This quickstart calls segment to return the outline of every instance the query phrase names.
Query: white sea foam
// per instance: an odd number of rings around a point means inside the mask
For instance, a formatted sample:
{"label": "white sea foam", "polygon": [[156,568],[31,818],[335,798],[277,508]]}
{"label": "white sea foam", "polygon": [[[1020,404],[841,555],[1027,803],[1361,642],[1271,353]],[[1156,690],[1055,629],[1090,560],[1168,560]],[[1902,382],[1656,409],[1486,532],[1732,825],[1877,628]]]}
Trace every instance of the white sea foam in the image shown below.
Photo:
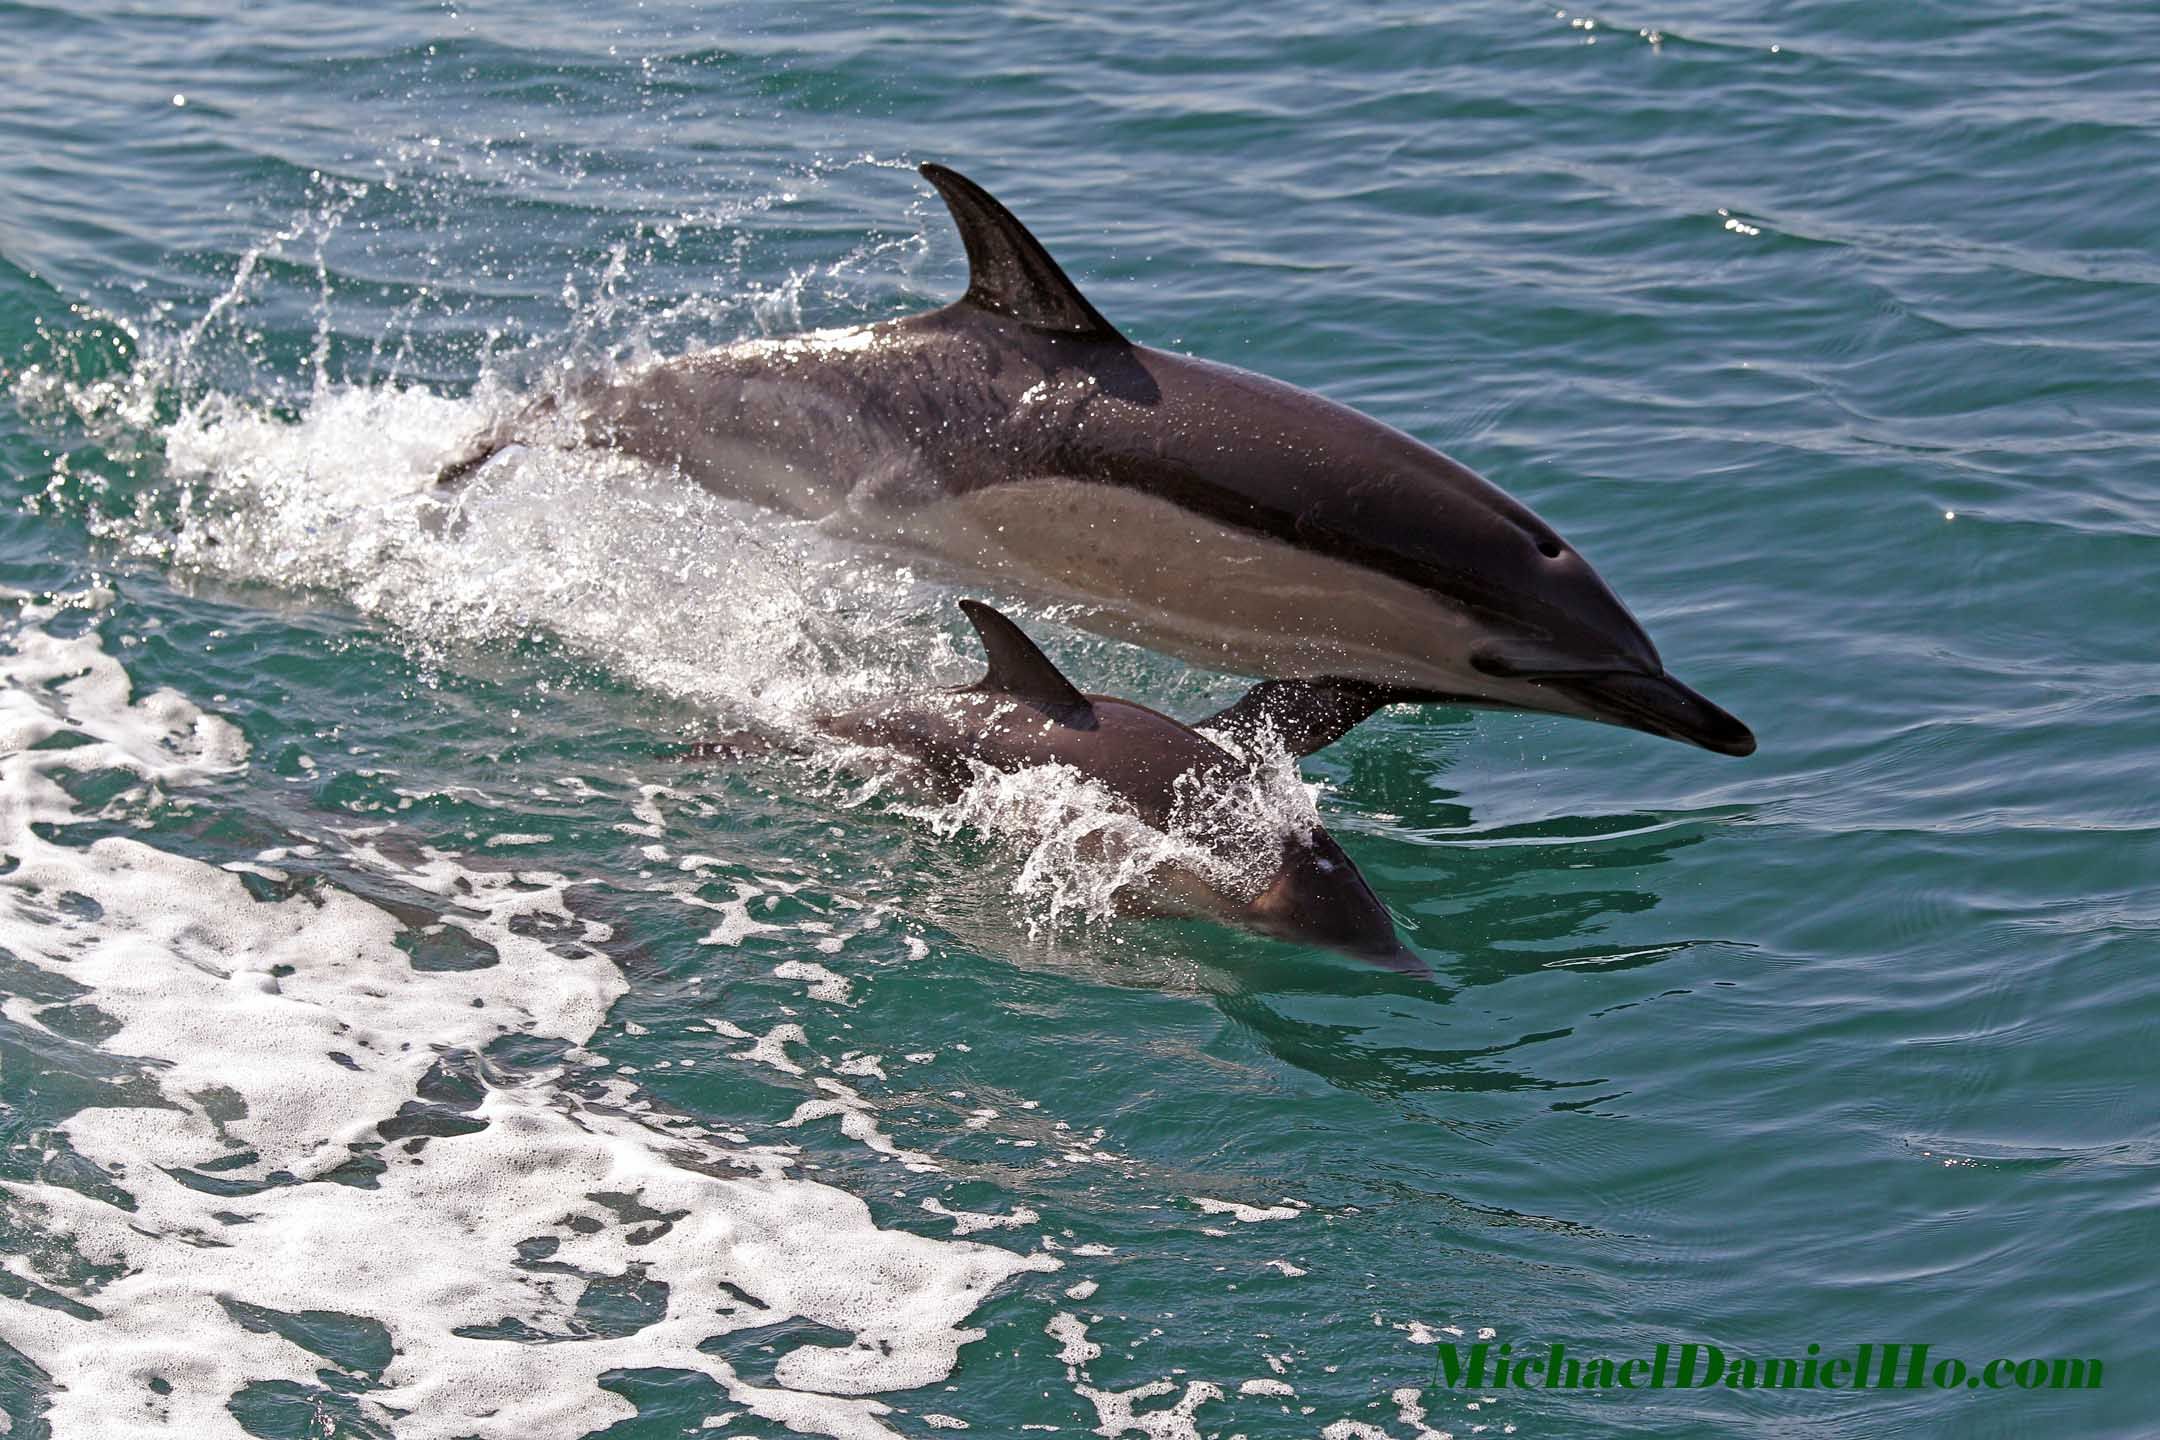
{"label": "white sea foam", "polygon": [[1165,1377],[1124,1391],[1101,1389],[1085,1384],[1075,1385],[1075,1392],[1095,1405],[1099,1423],[1093,1433],[1115,1437],[1136,1431],[1152,1440],[1202,1440],[1195,1414],[1203,1404],[1224,1399],[1219,1386],[1206,1381],[1187,1381],[1177,1401],[1170,1406],[1151,1410],[1138,1409],[1139,1402],[1179,1393],[1179,1384]]}
{"label": "white sea foam", "polygon": [[929,1156],[901,1147],[880,1127],[873,1108],[859,1093],[839,1081],[820,1075],[813,1082],[826,1098],[802,1102],[788,1119],[778,1123],[784,1128],[793,1128],[819,1120],[838,1117],[843,1135],[862,1144],[875,1153],[899,1162],[907,1170],[918,1173],[937,1173],[943,1168]]}
{"label": "white sea foam", "polygon": [[786,1074],[800,1076],[806,1073],[805,1068],[790,1058],[786,1047],[790,1044],[802,1045],[807,1043],[807,1036],[802,1026],[794,1023],[782,1023],[775,1026],[747,1050],[740,1052],[737,1058],[748,1060],[767,1065]]}
{"label": "white sea foam", "polygon": [[1301,1212],[1297,1208],[1287,1205],[1260,1207],[1206,1197],[1191,1197],[1194,1204],[1205,1214],[1230,1214],[1238,1223],[1255,1224],[1267,1221],[1297,1218]]}
{"label": "white sea foam", "polygon": [[[55,1139],[103,1173],[91,1190],[52,1179],[4,1184],[10,1220],[23,1240],[8,1269],[67,1305],[0,1297],[0,1335],[52,1379],[50,1420],[60,1438],[141,1432],[238,1437],[233,1395],[262,1381],[314,1388],[325,1361],[284,1318],[317,1311],[351,1316],[390,1340],[377,1370],[346,1370],[363,1412],[401,1437],[577,1437],[634,1413],[598,1381],[615,1369],[660,1368],[708,1374],[736,1408],[812,1434],[891,1436],[877,1393],[935,1383],[953,1370],[972,1312],[1000,1282],[1058,1264],[1050,1256],[879,1229],[860,1200],[828,1185],[792,1178],[787,1154],[654,1117],[626,1080],[583,1099],[554,1072],[497,1075],[474,1054],[506,1033],[550,1038],[576,1049],[590,1039],[624,982],[599,949],[607,930],[571,912],[569,877],[477,867],[438,851],[401,863],[372,837],[349,840],[345,860],[422,894],[457,895],[457,922],[496,950],[497,964],[478,970],[416,970],[396,944],[402,922],[336,884],[286,899],[256,899],[241,875],[125,836],[67,843],[82,818],[60,781],[71,773],[121,772],[136,778],[142,815],[247,763],[236,729],[169,691],[138,698],[94,633],[57,637],[49,605],[24,607],[0,663],[0,845],[18,864],[0,880],[0,941],[22,961],[70,980],[116,1027],[99,1042],[106,1054],[139,1064],[159,1103],[99,1103],[69,1116]],[[749,1383],[700,1342],[794,1316],[848,1333],[845,1345],[802,1344],[780,1356],[770,1384]],[[414,1101],[429,1070],[465,1057],[484,1081],[458,1126],[387,1143],[378,1127]],[[578,1309],[588,1281],[613,1277],[665,1288],[661,1309],[629,1334],[594,1332]],[[540,914],[561,922],[548,943],[514,923]],[[15,997],[8,1018],[35,1027],[44,1007]],[[834,1085],[842,1110],[869,1120],[860,1098]]]}
{"label": "white sea foam", "polygon": [[1102,1346],[1088,1339],[1088,1325],[1069,1312],[1057,1312],[1046,1325],[1045,1333],[1060,1343],[1058,1359],[1061,1364],[1074,1369],[1087,1366],[1102,1355]]}
{"label": "white sea foam", "polygon": [[775,967],[773,973],[777,978],[804,981],[806,986],[805,993],[809,999],[832,1004],[847,1004],[851,998],[851,987],[847,979],[823,965],[813,962],[790,960]]}
{"label": "white sea foam", "polygon": [[963,1236],[983,1230],[996,1229],[1018,1229],[1038,1223],[1040,1219],[1038,1212],[1025,1206],[1018,1206],[1011,1213],[1003,1215],[949,1209],[937,1197],[925,1197],[921,1206],[924,1210],[954,1222],[954,1234]]}

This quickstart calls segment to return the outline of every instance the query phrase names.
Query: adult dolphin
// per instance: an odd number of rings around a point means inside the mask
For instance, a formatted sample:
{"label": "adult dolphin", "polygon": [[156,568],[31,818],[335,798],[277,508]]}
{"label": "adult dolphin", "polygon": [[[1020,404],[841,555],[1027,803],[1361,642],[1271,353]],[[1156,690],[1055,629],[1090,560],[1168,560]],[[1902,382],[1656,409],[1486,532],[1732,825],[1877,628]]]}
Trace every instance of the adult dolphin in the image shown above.
{"label": "adult dolphin", "polygon": [[[1092,306],[1041,245],[995,198],[955,171],[930,163],[919,168],[946,201],[965,244],[971,279],[961,300],[933,312],[851,329],[745,342],[626,370],[574,395],[576,437],[680,469],[704,487],[819,521],[830,529],[930,556],[966,574],[1084,607],[1075,623],[1265,683],[1210,723],[1235,730],[1268,721],[1298,754],[1320,749],[1387,702],[1436,701],[1567,714],[1629,727],[1738,756],[1756,748],[1749,728],[1668,673],[1648,636],[1587,561],[1530,510],[1461,464],[1386,425],[1312,393],[1250,372],[1131,343]],[[533,428],[549,401],[478,442],[442,479],[452,483]]]}

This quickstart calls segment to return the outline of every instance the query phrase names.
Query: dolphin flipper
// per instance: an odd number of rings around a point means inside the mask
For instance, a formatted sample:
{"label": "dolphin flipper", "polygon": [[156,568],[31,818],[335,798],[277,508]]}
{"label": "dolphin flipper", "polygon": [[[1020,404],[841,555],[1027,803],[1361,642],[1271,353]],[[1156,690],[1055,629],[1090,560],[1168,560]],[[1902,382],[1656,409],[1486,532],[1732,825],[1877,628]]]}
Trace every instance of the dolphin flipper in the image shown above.
{"label": "dolphin flipper", "polygon": [[1349,679],[1263,681],[1227,709],[1194,723],[1194,728],[1219,732],[1247,746],[1265,731],[1276,735],[1292,755],[1303,757],[1326,747],[1401,695],[1385,687]]}
{"label": "dolphin flipper", "polygon": [[434,488],[444,490],[457,488],[512,443],[502,431],[490,430],[470,442],[456,459],[442,467],[437,473],[433,481]]}
{"label": "dolphin flipper", "polygon": [[438,469],[433,484],[439,491],[456,489],[505,450],[524,443],[535,433],[537,423],[555,416],[563,401],[556,392],[540,394],[513,414],[492,420],[469,440],[453,459]]}
{"label": "dolphin flipper", "polygon": [[1001,203],[973,182],[947,167],[927,162],[918,168],[945,200],[963,240],[970,267],[970,282],[961,304],[1016,319],[1035,329],[1122,343],[1125,339],[1089,302],[1040,243]]}

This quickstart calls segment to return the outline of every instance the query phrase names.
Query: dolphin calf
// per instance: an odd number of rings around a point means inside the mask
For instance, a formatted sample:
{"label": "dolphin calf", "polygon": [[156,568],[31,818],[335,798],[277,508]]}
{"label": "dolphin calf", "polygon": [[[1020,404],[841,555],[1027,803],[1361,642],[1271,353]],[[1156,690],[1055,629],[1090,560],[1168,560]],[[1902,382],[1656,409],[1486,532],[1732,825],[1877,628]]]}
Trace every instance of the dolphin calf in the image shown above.
{"label": "dolphin calf", "polygon": [[1198,840],[1205,864],[1171,858],[1150,873],[1145,889],[1153,911],[1220,921],[1289,941],[1324,947],[1397,970],[1424,975],[1428,968],[1399,939],[1391,916],[1337,842],[1317,824],[1299,833],[1259,833],[1212,808],[1208,802],[1251,772],[1247,762],[1189,726],[1132,701],[1080,692],[1010,619],[984,603],[962,599],[961,606],[984,646],[989,665],[981,681],[962,689],[908,697],[818,719],[817,728],[844,742],[891,752],[910,760],[933,789],[955,796],[974,780],[977,765],[1006,772],[1047,765],[1068,765],[1125,806],[1153,831]]}
{"label": "dolphin calf", "polygon": [[[1431,701],[1559,713],[1633,728],[1734,756],[1752,753],[1756,740],[1744,724],[1669,674],[1647,634],[1584,557],[1533,512],[1469,469],[1396,429],[1313,393],[1247,371],[1132,343],[1103,317],[1005,206],[956,171],[930,163],[919,168],[947,203],[965,246],[971,275],[963,297],[939,310],[875,324],[736,344],[625,370],[570,397],[576,438],[677,468],[701,484],[1049,601],[1079,602],[1078,624],[1264,683],[1215,721],[1231,731],[1271,726],[1296,753],[1310,753],[1392,701]],[[441,476],[446,484],[472,472],[539,416],[531,412],[480,440]]]}

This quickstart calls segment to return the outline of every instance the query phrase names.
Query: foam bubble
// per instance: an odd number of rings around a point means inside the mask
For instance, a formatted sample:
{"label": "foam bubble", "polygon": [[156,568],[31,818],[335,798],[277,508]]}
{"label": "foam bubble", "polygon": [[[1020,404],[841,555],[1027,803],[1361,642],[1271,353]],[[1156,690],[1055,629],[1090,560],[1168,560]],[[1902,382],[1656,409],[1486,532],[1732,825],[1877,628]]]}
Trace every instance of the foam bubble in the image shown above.
{"label": "foam bubble", "polygon": [[[777,978],[805,981],[805,995],[812,1000],[833,1004],[848,1004],[852,995],[851,986],[847,979],[823,965],[812,962],[791,960],[774,967],[773,973]],[[822,941],[818,947],[822,950],[829,941]]]}
{"label": "foam bubble", "polygon": [[1045,1333],[1060,1344],[1058,1359],[1060,1363],[1073,1368],[1084,1367],[1100,1357],[1103,1353],[1100,1345],[1088,1339],[1088,1326],[1076,1316],[1062,1311],[1053,1315],[1045,1327]]}
{"label": "foam bubble", "polygon": [[899,1162],[910,1172],[937,1173],[944,1168],[929,1156],[901,1147],[880,1128],[873,1109],[861,1095],[850,1087],[829,1077],[819,1076],[813,1082],[827,1098],[802,1102],[788,1119],[779,1122],[782,1128],[794,1128],[817,1120],[838,1117],[843,1135],[862,1144],[872,1152]]}
{"label": "foam bubble", "polygon": [[1018,1206],[1011,1213],[1004,1215],[949,1209],[937,1197],[925,1197],[920,1207],[930,1213],[952,1220],[954,1224],[954,1234],[963,1236],[987,1229],[1016,1229],[1039,1223],[1039,1213],[1025,1206]]}
{"label": "foam bubble", "polygon": [[1137,1431],[1156,1440],[1201,1440],[1201,1432],[1195,1417],[1200,1405],[1223,1399],[1223,1392],[1218,1385],[1203,1381],[1186,1381],[1181,1397],[1170,1407],[1144,1411],[1137,1409],[1138,1402],[1177,1393],[1180,1386],[1167,1377],[1123,1391],[1106,1390],[1083,1384],[1075,1386],[1075,1392],[1095,1405],[1099,1422],[1095,1434],[1115,1436]]}
{"label": "foam bubble", "polygon": [[1213,1215],[1230,1214],[1238,1223],[1249,1224],[1297,1218],[1301,1210],[1288,1205],[1260,1207],[1205,1197],[1191,1197],[1193,1203],[1204,1213]]}
{"label": "foam bubble", "polygon": [[[736,1408],[812,1434],[892,1436],[876,1393],[920,1387],[951,1374],[976,1307],[1005,1280],[1059,1265],[1051,1256],[879,1229],[854,1195],[789,1175],[790,1156],[674,1118],[667,1124],[620,1078],[581,1096],[558,1070],[498,1074],[480,1052],[504,1034],[553,1038],[575,1059],[624,985],[599,948],[607,929],[570,911],[570,876],[480,867],[436,850],[401,863],[374,836],[348,839],[343,859],[421,895],[456,896],[458,923],[496,949],[499,963],[480,970],[415,970],[398,944],[400,920],[337,884],[285,899],[256,899],[243,875],[128,837],[67,843],[77,815],[59,774],[121,770],[158,789],[194,786],[247,763],[239,732],[169,691],[140,698],[92,632],[62,640],[38,627],[55,608],[27,606],[0,672],[0,843],[19,862],[0,888],[0,940],[25,963],[66,976],[114,1026],[98,1043],[106,1055],[141,1066],[155,1103],[98,1102],[71,1115],[56,1138],[100,1173],[89,1189],[50,1179],[4,1183],[22,1243],[7,1265],[33,1298],[0,1297],[0,1336],[51,1377],[50,1420],[57,1434],[236,1434],[232,1397],[267,1381],[319,1393],[326,1360],[365,1417],[406,1437],[577,1437],[630,1416],[634,1407],[599,1384],[613,1370],[659,1368],[709,1375]],[[842,1345],[802,1344],[780,1356],[770,1385],[749,1382],[700,1346],[718,1335],[798,1317],[849,1335]],[[627,1333],[594,1329],[580,1305],[594,1284],[632,1284],[657,1300]],[[469,1086],[449,1125],[396,1126],[445,1066]],[[861,1098],[834,1083],[834,1103],[876,1135]],[[8,1019],[41,1028],[44,1006],[14,997]],[[334,1358],[323,1353],[325,1321],[359,1339]],[[542,914],[558,923],[545,943],[524,922]]]}

